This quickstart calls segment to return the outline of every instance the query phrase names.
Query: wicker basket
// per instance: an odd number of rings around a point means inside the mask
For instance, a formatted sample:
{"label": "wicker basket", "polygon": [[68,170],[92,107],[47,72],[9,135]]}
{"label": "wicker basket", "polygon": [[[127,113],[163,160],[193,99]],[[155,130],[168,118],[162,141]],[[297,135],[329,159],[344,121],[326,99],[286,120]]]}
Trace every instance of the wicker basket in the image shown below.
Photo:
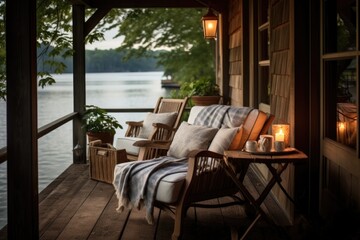
{"label": "wicker basket", "polygon": [[127,161],[127,157],[126,150],[122,149],[118,150],[110,144],[102,144],[101,141],[94,141],[89,144],[90,160],[90,178],[96,180],[112,184],[113,181],[115,165]]}

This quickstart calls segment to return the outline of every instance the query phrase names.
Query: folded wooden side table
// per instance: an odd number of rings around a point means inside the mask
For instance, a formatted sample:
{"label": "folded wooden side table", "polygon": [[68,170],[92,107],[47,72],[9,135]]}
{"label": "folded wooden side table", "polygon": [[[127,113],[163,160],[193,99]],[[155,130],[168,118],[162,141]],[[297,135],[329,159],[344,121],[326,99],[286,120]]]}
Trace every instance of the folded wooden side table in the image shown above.
{"label": "folded wooden side table", "polygon": [[[294,201],[281,184],[281,175],[288,165],[297,162],[302,162],[307,161],[307,155],[300,151],[294,148],[290,148],[283,152],[276,152],[264,153],[258,152],[254,153],[250,153],[242,151],[225,151],[224,156],[225,161],[221,163],[227,173],[232,179],[239,189],[239,190],[243,195],[254,207],[257,211],[257,214],[253,221],[246,230],[240,239],[244,239],[260,218],[265,217],[268,221],[269,219],[264,211],[262,210],[261,205],[275,184],[277,183],[288,198],[294,203]],[[256,199],[249,191],[243,183],[245,176],[250,164],[252,163],[265,164],[272,175],[272,177],[267,183],[264,189]]]}

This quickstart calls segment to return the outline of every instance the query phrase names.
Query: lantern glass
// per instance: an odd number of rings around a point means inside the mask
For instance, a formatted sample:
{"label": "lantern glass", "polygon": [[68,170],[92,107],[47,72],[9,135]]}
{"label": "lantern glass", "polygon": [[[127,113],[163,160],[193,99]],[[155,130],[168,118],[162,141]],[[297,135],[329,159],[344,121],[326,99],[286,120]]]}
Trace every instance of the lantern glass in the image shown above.
{"label": "lantern glass", "polygon": [[[288,124],[273,124],[272,127],[272,134],[275,136],[279,133],[281,132],[283,134],[285,147],[289,147],[290,145],[290,125]],[[276,142],[276,139],[275,140]]]}
{"label": "lantern glass", "polygon": [[204,37],[207,38],[216,38],[217,28],[218,20],[217,16],[213,14],[213,13],[210,8],[207,14],[203,16],[202,21],[203,21],[203,25]]}

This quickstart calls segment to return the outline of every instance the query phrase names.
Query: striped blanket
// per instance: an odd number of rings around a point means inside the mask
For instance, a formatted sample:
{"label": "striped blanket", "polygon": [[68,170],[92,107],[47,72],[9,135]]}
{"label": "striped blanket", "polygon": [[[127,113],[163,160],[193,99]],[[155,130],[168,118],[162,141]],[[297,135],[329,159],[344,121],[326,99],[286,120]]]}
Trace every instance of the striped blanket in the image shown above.
{"label": "striped blanket", "polygon": [[206,107],[201,110],[197,116],[194,121],[194,125],[198,125],[212,127],[216,128],[227,127],[238,127],[242,124],[249,113],[253,109],[249,107],[235,107],[227,105],[212,105]]}
{"label": "striped blanket", "polygon": [[122,212],[125,208],[130,209],[135,208],[137,209],[146,208],[146,218],[149,224],[152,224],[154,220],[153,215],[154,203],[158,185],[161,179],[171,174],[183,172],[187,172],[188,167],[187,158],[177,159],[173,157],[165,156],[159,158],[143,161],[138,161],[128,162],[116,165],[114,172],[114,179],[113,183],[118,201],[118,211]]}

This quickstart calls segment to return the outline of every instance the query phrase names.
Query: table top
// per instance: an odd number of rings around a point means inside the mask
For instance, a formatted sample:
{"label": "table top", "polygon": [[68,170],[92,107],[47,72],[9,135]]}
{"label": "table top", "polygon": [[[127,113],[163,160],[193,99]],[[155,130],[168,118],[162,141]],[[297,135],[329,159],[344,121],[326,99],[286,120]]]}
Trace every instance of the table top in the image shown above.
{"label": "table top", "polygon": [[243,151],[236,151],[232,150],[226,151],[224,153],[225,157],[232,160],[236,159],[237,160],[246,160],[251,162],[260,163],[291,163],[299,161],[304,161],[308,159],[307,155],[305,154],[301,151],[294,148],[290,151],[283,152],[281,153],[277,153],[273,152],[268,154],[264,153],[251,153]]}

